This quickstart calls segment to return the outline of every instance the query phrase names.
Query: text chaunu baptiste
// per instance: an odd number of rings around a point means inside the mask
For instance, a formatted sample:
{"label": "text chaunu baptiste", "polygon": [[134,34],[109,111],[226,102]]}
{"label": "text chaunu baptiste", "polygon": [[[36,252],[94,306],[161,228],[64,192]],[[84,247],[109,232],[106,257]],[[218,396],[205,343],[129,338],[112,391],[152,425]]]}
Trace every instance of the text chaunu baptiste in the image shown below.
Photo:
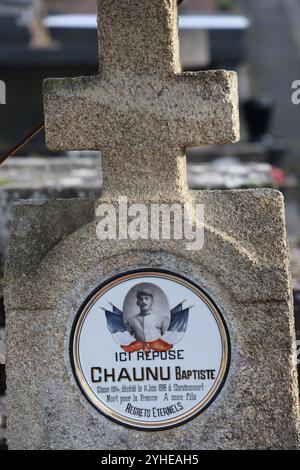
{"label": "text chaunu baptiste", "polygon": [[133,382],[153,381],[188,380],[215,380],[216,376],[216,369],[201,369],[185,370],[178,366],[176,367],[142,367],[138,368],[134,367],[130,369],[125,368],[117,369],[113,368],[109,369],[98,367],[91,367],[91,379],[93,383],[120,382],[124,381]]}

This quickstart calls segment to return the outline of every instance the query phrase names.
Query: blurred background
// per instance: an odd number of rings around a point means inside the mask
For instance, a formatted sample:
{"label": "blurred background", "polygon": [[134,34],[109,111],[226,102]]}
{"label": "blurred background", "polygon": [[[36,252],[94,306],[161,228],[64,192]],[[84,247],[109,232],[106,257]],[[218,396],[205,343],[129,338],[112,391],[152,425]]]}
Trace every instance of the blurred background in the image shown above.
{"label": "blurred background", "polygon": [[[190,187],[196,189],[222,189],[264,187],[278,188],[286,196],[286,215],[291,256],[297,336],[300,341],[300,134],[300,0],[184,0],[180,7],[180,42],[182,63],[185,70],[203,70],[221,68],[237,71],[239,76],[242,135],[240,144],[188,149],[188,179]],[[43,119],[42,104],[42,83],[44,78],[97,74],[98,68],[98,52],[96,22],[96,0],[0,0],[0,155],[12,147]],[[5,333],[5,315],[3,303],[3,265],[6,254],[12,203],[21,198],[82,197],[97,197],[101,190],[101,156],[96,152],[67,152],[63,154],[50,153],[45,147],[43,131],[0,167],[0,343],[2,347]],[[0,445],[5,449],[5,364],[0,366]]]}

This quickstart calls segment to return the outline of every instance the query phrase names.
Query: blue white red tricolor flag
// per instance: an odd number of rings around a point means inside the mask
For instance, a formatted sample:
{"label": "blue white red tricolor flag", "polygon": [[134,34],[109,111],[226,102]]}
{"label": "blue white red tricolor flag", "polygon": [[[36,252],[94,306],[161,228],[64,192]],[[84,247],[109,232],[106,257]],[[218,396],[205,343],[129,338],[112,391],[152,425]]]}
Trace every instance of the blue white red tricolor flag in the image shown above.
{"label": "blue white red tricolor flag", "polygon": [[137,341],[129,332],[126,327],[123,320],[123,312],[112,304],[110,310],[104,309],[106,316],[108,329],[111,333],[113,338],[121,347],[125,352],[133,352],[141,350],[147,351],[151,350],[160,351],[167,351],[173,348],[173,346],[182,340],[187,328],[189,317],[189,310],[193,307],[183,308],[183,301],[170,311],[171,320],[168,329],[161,337],[154,341],[148,342]]}

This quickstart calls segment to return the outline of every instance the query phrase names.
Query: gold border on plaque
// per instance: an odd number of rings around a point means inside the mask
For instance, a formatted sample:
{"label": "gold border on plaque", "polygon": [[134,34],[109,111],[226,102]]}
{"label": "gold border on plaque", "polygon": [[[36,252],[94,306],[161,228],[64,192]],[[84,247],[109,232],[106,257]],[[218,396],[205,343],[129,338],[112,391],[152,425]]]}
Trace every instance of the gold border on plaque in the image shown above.
{"label": "gold border on plaque", "polygon": [[[201,412],[217,393],[226,375],[229,362],[229,344],[227,332],[221,315],[213,303],[204,292],[198,288],[191,282],[179,276],[162,271],[141,271],[121,275],[106,284],[96,292],[85,306],[80,314],[76,324],[73,336],[72,349],[74,367],[77,378],[84,393],[92,404],[101,412],[105,415],[122,424],[136,428],[147,430],[157,430],[175,426],[185,422]],[[222,342],[222,360],[218,376],[212,388],[202,401],[189,410],[179,416],[165,420],[156,422],[138,421],[134,419],[126,417],[116,412],[103,403],[96,395],[89,385],[82,370],[79,354],[79,343],[80,335],[85,319],[95,302],[106,292],[117,285],[131,279],[136,279],[142,277],[153,277],[166,279],[180,284],[191,290],[204,301],[213,314],[218,326]]]}

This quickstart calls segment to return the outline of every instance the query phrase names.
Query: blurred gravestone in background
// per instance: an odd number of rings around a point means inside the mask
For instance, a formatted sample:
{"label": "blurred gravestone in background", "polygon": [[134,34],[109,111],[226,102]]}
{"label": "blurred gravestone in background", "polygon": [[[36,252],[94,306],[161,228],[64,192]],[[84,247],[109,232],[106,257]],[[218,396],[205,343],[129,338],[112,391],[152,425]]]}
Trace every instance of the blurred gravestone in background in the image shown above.
{"label": "blurred gravestone in background", "polygon": [[43,18],[46,13],[46,6],[44,0],[0,0],[0,15],[5,16],[17,16],[19,24],[23,24],[27,27],[30,34],[30,47],[37,48],[52,47],[56,44],[52,40],[50,35],[43,23]]}
{"label": "blurred gravestone in background", "polygon": [[43,23],[43,19],[46,12],[46,8],[44,0],[33,0],[32,18],[29,24],[29,30],[31,34],[31,39],[30,43],[31,47],[36,48],[49,48],[58,46],[53,40],[48,30]]}
{"label": "blurred gravestone in background", "polygon": [[271,97],[263,96],[264,97],[250,99],[245,102],[244,107],[244,112],[248,128],[249,136],[249,141],[260,141],[264,139],[267,135],[269,131],[271,125],[271,121],[274,108],[274,101]]}

